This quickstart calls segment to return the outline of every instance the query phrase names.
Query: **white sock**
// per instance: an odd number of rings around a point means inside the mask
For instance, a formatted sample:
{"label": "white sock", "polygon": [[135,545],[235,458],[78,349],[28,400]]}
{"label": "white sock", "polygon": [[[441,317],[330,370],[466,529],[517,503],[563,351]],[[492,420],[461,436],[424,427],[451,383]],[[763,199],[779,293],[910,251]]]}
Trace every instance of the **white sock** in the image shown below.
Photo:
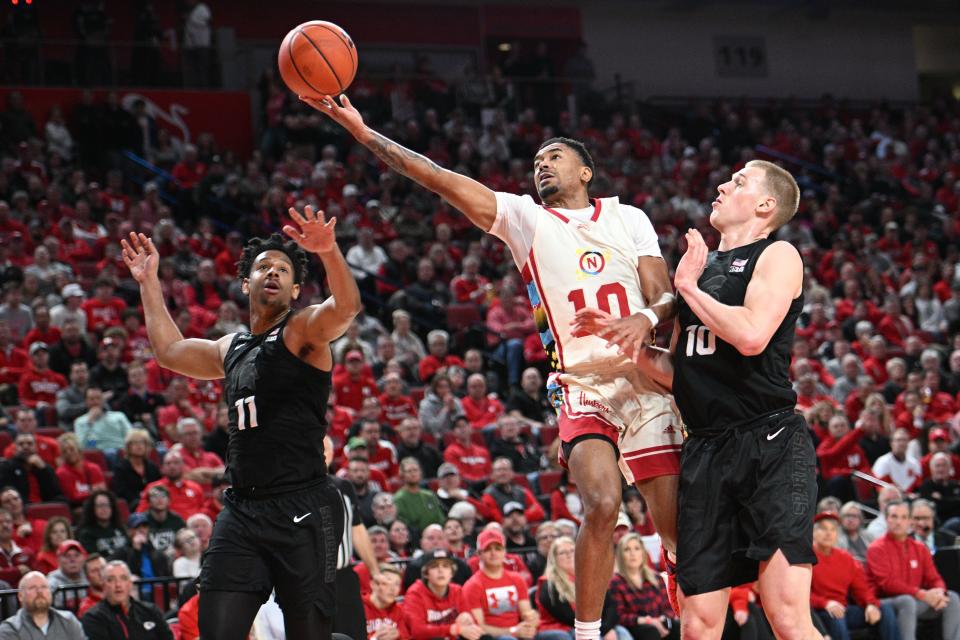
{"label": "white sock", "polygon": [[600,636],[601,620],[585,622],[575,618],[575,640],[598,640]]}

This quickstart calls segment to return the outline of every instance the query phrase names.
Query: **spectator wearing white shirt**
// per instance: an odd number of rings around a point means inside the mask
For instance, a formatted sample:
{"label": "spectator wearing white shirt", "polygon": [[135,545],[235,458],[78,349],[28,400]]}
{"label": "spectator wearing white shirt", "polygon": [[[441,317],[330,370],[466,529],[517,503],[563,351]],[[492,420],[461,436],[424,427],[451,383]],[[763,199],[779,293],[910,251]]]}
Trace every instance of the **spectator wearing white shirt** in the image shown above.
{"label": "spectator wearing white shirt", "polygon": [[919,461],[908,454],[907,450],[910,439],[909,433],[906,429],[900,428],[895,431],[890,441],[891,451],[879,457],[875,462],[872,469],[873,475],[882,480],[893,483],[903,492],[911,491],[922,479],[922,471]]}
{"label": "spectator wearing white shirt", "polygon": [[380,267],[389,260],[385,251],[375,244],[373,230],[368,227],[363,227],[358,230],[357,238],[358,242],[347,251],[345,258],[361,289],[373,290],[374,283],[373,274],[379,273]]}

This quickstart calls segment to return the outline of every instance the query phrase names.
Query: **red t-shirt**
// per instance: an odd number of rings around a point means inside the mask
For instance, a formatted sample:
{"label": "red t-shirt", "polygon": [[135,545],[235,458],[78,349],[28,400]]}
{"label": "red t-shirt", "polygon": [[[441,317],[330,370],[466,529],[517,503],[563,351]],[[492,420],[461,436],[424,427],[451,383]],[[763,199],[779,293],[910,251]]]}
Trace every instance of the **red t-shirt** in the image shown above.
{"label": "red t-shirt", "polygon": [[121,298],[113,297],[105,303],[95,298],[89,299],[84,301],[81,306],[87,317],[87,327],[88,331],[100,333],[107,328],[121,325],[121,316],[126,307],[126,305]]}
{"label": "red t-shirt", "polygon": [[418,414],[416,406],[410,397],[402,395],[395,398],[391,397],[385,393],[380,395],[381,413],[380,420],[395,428],[405,419],[409,417],[417,417]]}
{"label": "red t-shirt", "polygon": [[818,562],[813,568],[811,591],[811,605],[817,609],[825,609],[828,601],[833,600],[845,606],[851,602],[863,607],[872,604],[879,607],[879,602],[873,589],[868,582],[860,562],[843,549],[834,548],[828,556],[815,551]]}
{"label": "red t-shirt", "polygon": [[379,391],[376,385],[376,381],[370,376],[361,375],[357,378],[352,378],[349,373],[343,373],[335,375],[332,382],[337,404],[345,406],[357,411],[361,409],[363,400],[367,397],[379,397]]}
{"label": "red t-shirt", "polygon": [[385,609],[380,609],[372,603],[370,594],[362,598],[365,612],[367,636],[368,640],[372,640],[379,629],[385,626],[391,625],[398,628],[400,640],[404,640],[411,636],[403,612],[403,607],[396,601]]}
{"label": "red t-shirt", "polygon": [[450,584],[444,597],[437,597],[420,579],[410,587],[405,596],[402,609],[407,624],[410,631],[410,637],[414,640],[429,640],[440,638],[455,640],[450,634],[450,626],[455,623],[458,615],[466,610],[463,605],[462,587],[454,583]]}
{"label": "red t-shirt", "polygon": [[461,401],[464,413],[471,425],[476,429],[480,429],[494,422],[503,414],[504,410],[503,406],[496,397],[487,396],[478,401],[467,395]]}
{"label": "red t-shirt", "polygon": [[470,610],[479,609],[483,611],[485,625],[507,628],[520,624],[519,600],[525,598],[528,589],[523,579],[516,573],[504,570],[500,578],[492,578],[483,571],[476,572],[463,586],[463,595],[466,607]]}
{"label": "red t-shirt", "polygon": [[41,372],[31,368],[22,375],[19,382],[19,397],[21,404],[34,409],[41,401],[51,405],[55,404],[57,391],[68,386],[66,378],[60,374],[49,369]]}
{"label": "red t-shirt", "polygon": [[489,478],[492,468],[491,458],[488,450],[472,442],[468,447],[464,447],[459,443],[455,441],[449,444],[444,451],[444,460],[455,465],[459,471],[462,478],[468,481],[484,480]]}
{"label": "red t-shirt", "polygon": [[[56,469],[57,463],[57,459],[60,455],[60,449],[59,444],[56,439],[38,434],[34,434],[37,452],[45,463]],[[15,455],[15,444],[11,443],[3,450],[3,457],[9,459]]]}
{"label": "red t-shirt", "polygon": [[26,351],[15,347],[11,346],[9,350],[0,349],[0,383],[7,384],[17,384],[22,374],[31,367],[29,356]]}
{"label": "red t-shirt", "polygon": [[383,473],[386,478],[392,478],[397,477],[399,466],[398,456],[395,447],[388,441],[384,440],[380,440],[375,448],[368,448],[368,459],[371,472],[375,469]]}
{"label": "red t-shirt", "polygon": [[141,499],[137,508],[137,512],[146,512],[149,508],[148,493],[154,486],[161,486],[166,488],[170,496],[170,502],[169,509],[185,520],[195,513],[203,512],[206,505],[202,488],[198,483],[184,479],[175,483],[165,477],[147,485],[141,493]]}
{"label": "red t-shirt", "polygon": [[85,461],[81,461],[82,470],[78,470],[74,466],[62,465],[55,470],[65,496],[71,504],[76,505],[81,503],[91,495],[93,486],[105,482],[104,475],[99,465]]}

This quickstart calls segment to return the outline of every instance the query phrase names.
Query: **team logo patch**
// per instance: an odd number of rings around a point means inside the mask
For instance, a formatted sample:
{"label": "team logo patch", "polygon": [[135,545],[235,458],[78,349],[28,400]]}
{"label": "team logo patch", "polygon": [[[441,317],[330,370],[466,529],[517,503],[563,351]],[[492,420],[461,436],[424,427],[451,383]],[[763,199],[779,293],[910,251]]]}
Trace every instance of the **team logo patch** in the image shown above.
{"label": "team logo patch", "polygon": [[273,330],[268,336],[265,340],[265,342],[269,342],[276,341],[277,338],[279,333],[279,327]]}
{"label": "team logo patch", "polygon": [[578,259],[578,268],[577,279],[582,279],[588,276],[596,276],[602,273],[606,265],[607,259],[606,252],[592,249],[577,249]]}
{"label": "team logo patch", "polygon": [[743,259],[736,259],[732,261],[731,266],[729,270],[730,273],[741,273],[744,271],[745,267],[749,260],[745,258]]}

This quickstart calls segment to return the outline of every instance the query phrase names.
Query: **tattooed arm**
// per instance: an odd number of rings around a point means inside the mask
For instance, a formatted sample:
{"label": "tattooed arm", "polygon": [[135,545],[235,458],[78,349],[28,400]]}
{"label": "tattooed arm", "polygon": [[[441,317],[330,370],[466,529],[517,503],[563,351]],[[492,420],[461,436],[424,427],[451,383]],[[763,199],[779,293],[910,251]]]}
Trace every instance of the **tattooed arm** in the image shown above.
{"label": "tattooed arm", "polygon": [[466,176],[444,169],[429,159],[393,141],[365,125],[360,114],[345,95],[340,95],[339,102],[329,96],[319,99],[300,97],[304,102],[333,119],[395,171],[442,197],[463,213],[481,230],[489,231],[495,219],[497,207],[494,192],[480,183]]}

